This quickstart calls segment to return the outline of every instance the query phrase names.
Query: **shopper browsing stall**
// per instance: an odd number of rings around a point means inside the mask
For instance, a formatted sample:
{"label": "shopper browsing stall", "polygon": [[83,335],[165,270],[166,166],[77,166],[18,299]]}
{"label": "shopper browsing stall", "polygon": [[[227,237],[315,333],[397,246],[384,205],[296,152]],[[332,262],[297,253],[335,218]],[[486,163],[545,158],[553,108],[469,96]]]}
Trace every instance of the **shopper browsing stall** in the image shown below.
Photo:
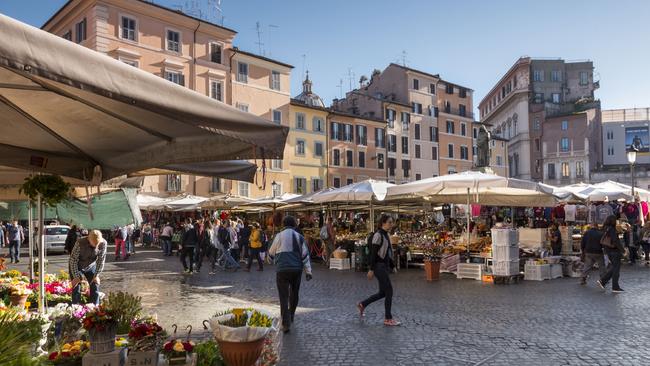
{"label": "shopper browsing stall", "polygon": [[619,284],[619,280],[621,261],[622,256],[624,252],[624,248],[618,236],[618,233],[616,229],[616,216],[612,215],[605,220],[603,227],[605,233],[602,238],[601,243],[604,248],[605,254],[609,257],[610,265],[606,273],[596,283],[604,290],[610,279],[612,280],[612,292],[623,292],[623,290]]}
{"label": "shopper browsing stall", "polygon": [[581,260],[584,264],[582,276],[580,283],[582,285],[586,285],[589,273],[593,270],[594,265],[597,263],[601,279],[604,275],[606,269],[604,259],[603,248],[601,244],[601,240],[603,236],[603,232],[600,231],[597,224],[592,223],[590,227],[583,235],[581,243]]}
{"label": "shopper browsing stall", "polygon": [[90,285],[90,302],[99,305],[99,290],[100,280],[99,276],[103,269],[105,261],[107,242],[103,239],[102,234],[99,230],[91,230],[87,236],[79,239],[73,248],[69,260],[69,267],[71,271],[72,303],[79,304],[81,300],[81,281],[84,276]]}

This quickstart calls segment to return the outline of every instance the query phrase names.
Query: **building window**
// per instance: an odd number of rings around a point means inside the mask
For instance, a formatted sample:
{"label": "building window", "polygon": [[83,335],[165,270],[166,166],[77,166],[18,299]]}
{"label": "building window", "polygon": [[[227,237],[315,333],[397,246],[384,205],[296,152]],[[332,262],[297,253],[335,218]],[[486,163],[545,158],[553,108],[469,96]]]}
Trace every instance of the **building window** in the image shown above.
{"label": "building window", "polygon": [[330,138],[335,141],[339,140],[340,132],[340,127],[339,123],[335,122],[331,122],[330,127]]}
{"label": "building window", "polygon": [[456,173],[456,169],[455,165],[449,165],[448,167],[447,174],[454,174]]}
{"label": "building window", "polygon": [[420,173],[416,173],[415,176],[415,180],[418,181],[422,179],[422,175]]}
{"label": "building window", "polygon": [[221,179],[219,178],[212,178],[210,188],[210,192],[217,193],[217,192],[221,192],[222,188],[221,187]]}
{"label": "building window", "polygon": [[446,84],[446,93],[449,94],[453,94],[454,90],[454,89],[453,85],[449,84]]}
{"label": "building window", "polygon": [[419,90],[419,80],[417,79],[413,79],[413,89],[418,90]]}
{"label": "building window", "polygon": [[612,140],[613,138],[613,131],[609,130],[607,131],[606,132],[606,136],[607,140]]}
{"label": "building window", "polygon": [[502,157],[500,156],[496,156],[496,165],[498,166],[502,166]]}
{"label": "building window", "polygon": [[377,154],[377,169],[379,169],[383,170],[385,165],[384,164],[384,154],[379,153],[381,154]]}
{"label": "building window", "polygon": [[465,123],[461,123],[461,136],[466,136],[466,125]]}
{"label": "building window", "polygon": [[210,61],[214,63],[221,64],[222,62],[222,51],[223,49],[221,44],[212,42],[214,43],[210,43]]}
{"label": "building window", "polygon": [[535,143],[536,151],[538,151],[539,153],[540,149],[540,141],[537,137],[535,140]]}
{"label": "building window", "polygon": [[454,158],[454,145],[452,144],[448,144],[448,158]]}
{"label": "building window", "polygon": [[133,60],[121,58],[119,60],[128,65],[133,67],[138,68],[139,66],[138,62],[137,60]]}
{"label": "building window", "polygon": [[375,145],[376,147],[385,148],[385,130],[382,128],[375,128]]}
{"label": "building window", "polygon": [[437,160],[438,158],[438,148],[435,146],[433,146],[432,149],[432,160]]}
{"label": "building window", "polygon": [[540,130],[541,128],[541,123],[539,118],[535,118],[533,126],[534,131],[535,130]]}
{"label": "building window", "polygon": [[476,139],[478,138],[478,130],[477,128],[473,128],[473,138]]}
{"label": "building window", "polygon": [[388,165],[389,175],[391,176],[395,176],[396,164],[396,159],[394,158],[388,158]]}
{"label": "building window", "polygon": [[582,161],[578,161],[577,163],[576,161],[576,177],[583,177],[584,175],[584,164]]}
{"label": "building window", "polygon": [[614,154],[614,148],[611,146],[609,146],[607,150],[608,157],[609,156],[613,156]]}
{"label": "building window", "polygon": [[358,154],[358,167],[360,168],[364,168],[366,167],[365,160],[365,152],[363,151],[359,151]]}
{"label": "building window", "polygon": [[446,132],[449,134],[454,134],[455,132],[455,126],[454,121],[447,120],[446,123]]}
{"label": "building window", "polygon": [[544,93],[535,93],[534,98],[534,103],[536,104],[540,104],[544,102]]}
{"label": "building window", "polygon": [[552,93],[552,102],[556,104],[559,104],[560,102],[560,94],[558,93]]}
{"label": "building window", "polygon": [[249,197],[250,193],[249,188],[249,183],[245,182],[238,182],[238,195],[242,197]]}
{"label": "building window", "polygon": [[347,178],[346,183],[346,185],[350,185],[354,183],[354,182],[353,178]]}
{"label": "building window", "polygon": [[301,113],[296,113],[295,116],[296,120],[296,124],[295,128],[297,129],[304,130],[305,128],[305,114]]}
{"label": "building window", "polygon": [[557,70],[553,70],[552,72],[551,70],[551,81],[556,82],[562,81],[561,80],[561,72]]}
{"label": "building window", "polygon": [[543,82],[544,80],[544,71],[542,70],[534,70],[533,75],[533,81],[538,82]]}
{"label": "building window", "polygon": [[314,157],[322,158],[323,156],[323,143],[318,141],[314,143]]}
{"label": "building window", "polygon": [[417,103],[413,102],[412,105],[412,112],[416,114],[422,114],[422,105],[421,103]]}
{"label": "building window", "polygon": [[75,37],[76,43],[80,43],[86,40],[87,36],[87,22],[85,17],[83,20],[75,24]]}
{"label": "building window", "polygon": [[430,127],[430,141],[433,142],[438,142],[438,128],[436,127]]}
{"label": "building window", "polygon": [[237,108],[242,111],[245,112],[249,112],[249,105],[244,103],[239,103],[238,101],[237,106]]}
{"label": "building window", "polygon": [[296,155],[300,156],[304,156],[305,154],[305,141],[303,140],[298,139],[296,142]]}
{"label": "building window", "polygon": [[165,71],[165,79],[174,83],[180,85],[184,86],[184,76],[181,72],[171,71]]}
{"label": "building window", "polygon": [[353,151],[351,150],[347,150],[346,153],[346,166],[348,167],[352,167],[354,166],[353,155]]}
{"label": "building window", "polygon": [[282,112],[279,110],[273,110],[272,112],[273,122],[278,123],[276,124],[281,124],[282,120]]}
{"label": "building window", "polygon": [[561,165],[561,168],[562,178],[569,178],[570,176],[570,172],[569,163],[565,162],[564,161]]}
{"label": "building window", "polygon": [[136,20],[123,15],[121,23],[121,38],[127,40],[136,41]]}
{"label": "building window", "polygon": [[569,139],[566,137],[562,137],[560,143],[560,151],[564,152],[568,152],[569,150]]}
{"label": "building window", "polygon": [[421,158],[421,146],[417,144],[414,146],[415,152],[415,158]]}
{"label": "building window", "polygon": [[312,177],[312,192],[317,192],[322,190],[323,188],[323,180],[319,178],[314,177],[313,179]]}
{"label": "building window", "polygon": [[336,177],[334,178],[333,179],[333,184],[334,188],[340,188],[341,184],[340,178]]}
{"label": "building window", "polygon": [[177,174],[169,174],[165,177],[167,178],[166,186],[166,190],[172,192],[179,192],[181,189],[181,175]]}
{"label": "building window", "polygon": [[396,117],[396,111],[392,109],[386,108],[385,112],[386,114],[386,119],[388,123],[388,127],[390,128],[394,128],[394,124]]}
{"label": "building window", "polygon": [[333,152],[333,165],[336,166],[340,166],[340,150],[336,149],[334,149]]}
{"label": "building window", "polygon": [[414,137],[416,140],[420,140],[421,138],[421,133],[420,124],[415,124],[414,127]]}
{"label": "building window", "polygon": [[468,149],[468,147],[466,146],[461,146],[460,149],[460,159],[463,160],[469,160]]}
{"label": "building window", "polygon": [[367,126],[356,125],[356,143],[359,145],[363,146],[367,146]]}
{"label": "building window", "polygon": [[273,90],[280,90],[281,85],[280,82],[280,73],[276,71],[272,71],[271,76],[271,83],[270,88]]}
{"label": "building window", "polygon": [[410,176],[410,160],[402,160],[402,168],[404,173],[404,177],[407,178]]}
{"label": "building window", "polygon": [[436,94],[436,85],[433,83],[432,82],[429,86],[429,93],[432,94]]}
{"label": "building window", "polygon": [[294,193],[299,194],[306,194],[306,187],[307,183],[306,178],[295,177],[294,180]]}
{"label": "building window", "polygon": [[173,52],[180,53],[181,50],[180,45],[180,33],[176,31],[172,30],[167,30],[167,40],[166,38],[167,46],[167,50]]}
{"label": "building window", "polygon": [[403,136],[401,137],[402,149],[402,154],[408,154],[409,146],[408,138],[407,136]]}
{"label": "building window", "polygon": [[388,137],[388,151],[391,152],[396,152],[397,150],[397,144],[396,135],[393,135],[389,134]]}
{"label": "building window", "polygon": [[462,104],[459,104],[459,115],[465,117],[467,113],[466,112],[466,106]]}
{"label": "building window", "polygon": [[248,63],[238,62],[238,70],[237,74],[236,81],[244,83],[248,83]]}
{"label": "building window", "polygon": [[564,130],[568,130],[568,122],[567,120],[563,120],[561,123],[561,129]]}
{"label": "building window", "polygon": [[272,159],[271,162],[271,169],[274,170],[282,170],[283,168],[283,161],[278,159]]}
{"label": "building window", "polygon": [[67,32],[62,35],[62,39],[63,38],[69,41],[72,41],[72,33],[69,29]]}
{"label": "building window", "polygon": [[582,85],[588,85],[588,73],[585,71],[581,71],[579,74],[579,84]]}
{"label": "building window", "polygon": [[401,115],[402,128],[404,131],[408,131],[410,122],[410,114],[407,112],[402,112]]}
{"label": "building window", "polygon": [[553,163],[549,163],[547,166],[548,171],[547,172],[548,179],[554,179],[556,178],[555,171],[555,164]]}
{"label": "building window", "polygon": [[313,131],[318,132],[324,132],[324,124],[322,119],[318,117],[313,117],[312,122],[313,127]]}
{"label": "building window", "polygon": [[282,196],[283,192],[283,187],[282,183],[277,183],[274,185],[272,185],[272,197],[278,197]]}
{"label": "building window", "polygon": [[219,101],[223,101],[223,95],[222,91],[223,89],[223,85],[221,81],[216,81],[212,80],[213,81],[210,81],[210,97]]}

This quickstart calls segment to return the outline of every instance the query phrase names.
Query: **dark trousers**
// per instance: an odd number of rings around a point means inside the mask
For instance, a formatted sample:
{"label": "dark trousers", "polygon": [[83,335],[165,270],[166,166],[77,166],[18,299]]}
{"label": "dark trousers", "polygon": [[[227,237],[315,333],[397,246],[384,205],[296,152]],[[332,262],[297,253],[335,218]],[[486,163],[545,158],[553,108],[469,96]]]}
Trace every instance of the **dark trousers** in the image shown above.
{"label": "dark trousers", "polygon": [[641,245],[643,249],[645,258],[646,261],[650,261],[650,243],[642,242]]}
{"label": "dark trousers", "polygon": [[365,308],[372,303],[381,299],[384,298],[385,312],[385,319],[392,319],[392,312],[391,314],[393,289],[389,276],[389,271],[385,263],[376,263],[373,272],[379,283],[379,292],[371,296],[362,302],[363,307]]}
{"label": "dark trousers", "polygon": [[260,253],[261,253],[261,248],[250,248],[247,264],[247,268],[250,269],[252,265],[254,259],[256,259],[258,263],[258,268],[259,270],[263,270],[263,261],[262,261]]}
{"label": "dark trousers", "polygon": [[207,254],[207,248],[199,246],[195,248],[194,252],[194,256],[195,270],[199,271],[202,265],[203,259]]}
{"label": "dark trousers", "polygon": [[[90,303],[97,305],[99,305],[99,284],[92,282],[96,274],[96,264],[92,264],[85,269],[79,269],[80,273],[85,276],[90,286]],[[81,282],[72,290],[72,304],[79,304],[81,301]]]}
{"label": "dark trousers", "polygon": [[161,237],[160,242],[161,240],[162,246],[162,248],[164,255],[171,256],[172,254],[172,247],[171,238],[167,237]]}
{"label": "dark trousers", "polygon": [[18,261],[20,256],[20,244],[21,244],[20,240],[13,240],[9,241],[9,249],[10,257],[12,261]]}
{"label": "dark trousers", "polygon": [[[188,270],[192,271],[194,267],[194,255],[195,247],[188,247],[186,246],[182,248],[181,253],[181,262],[183,266],[184,270]],[[186,260],[187,257],[189,257],[189,268],[188,268]]]}
{"label": "dark trousers", "polygon": [[604,286],[611,278],[612,282],[612,289],[619,289],[619,280],[622,254],[618,251],[614,250],[615,251],[607,251],[606,253],[608,256],[610,263],[606,273],[601,278],[601,282]]}
{"label": "dark trousers", "polygon": [[302,274],[301,270],[292,272],[277,272],[276,276],[276,280],[280,301],[282,325],[287,327],[290,326],[295,314],[299,299],[299,292]]}
{"label": "dark trousers", "polygon": [[230,251],[231,255],[236,262],[239,262],[240,260],[240,250],[239,248],[235,249],[231,248]]}

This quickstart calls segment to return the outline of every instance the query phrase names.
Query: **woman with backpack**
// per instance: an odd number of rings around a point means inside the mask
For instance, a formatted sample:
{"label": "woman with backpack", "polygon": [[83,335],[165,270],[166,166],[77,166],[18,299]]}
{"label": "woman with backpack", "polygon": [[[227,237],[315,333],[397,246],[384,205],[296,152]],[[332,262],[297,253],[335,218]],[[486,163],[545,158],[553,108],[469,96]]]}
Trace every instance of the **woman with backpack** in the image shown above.
{"label": "woman with backpack", "polygon": [[611,278],[612,281],[612,292],[617,293],[623,292],[623,290],[619,284],[619,279],[622,256],[625,250],[618,236],[618,233],[616,229],[616,216],[612,215],[605,220],[603,227],[604,234],[601,239],[601,245],[603,246],[605,254],[609,257],[610,264],[605,274],[596,282],[603,290]]}
{"label": "woman with backpack", "polygon": [[372,239],[370,247],[369,264],[368,279],[371,280],[376,277],[379,284],[379,292],[371,296],[365,300],[357,304],[358,311],[363,318],[366,307],[374,302],[384,298],[385,314],[384,326],[398,326],[402,324],[394,319],[391,311],[393,290],[389,275],[394,266],[392,246],[390,242],[389,233],[393,225],[393,218],[386,214],[382,214],[379,220],[377,231],[372,235]]}
{"label": "woman with backpack", "polygon": [[328,216],[325,224],[321,229],[320,233],[320,237],[323,242],[324,250],[325,263],[329,268],[329,262],[335,248],[336,235],[334,229],[332,217]]}

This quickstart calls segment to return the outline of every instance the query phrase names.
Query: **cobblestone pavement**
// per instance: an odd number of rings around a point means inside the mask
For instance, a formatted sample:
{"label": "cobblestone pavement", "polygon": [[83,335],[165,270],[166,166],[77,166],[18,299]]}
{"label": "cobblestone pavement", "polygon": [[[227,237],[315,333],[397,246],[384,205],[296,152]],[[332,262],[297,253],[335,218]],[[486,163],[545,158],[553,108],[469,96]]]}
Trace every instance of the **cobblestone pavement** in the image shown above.
{"label": "cobblestone pavement", "polygon": [[[426,283],[422,269],[410,269],[391,276],[394,287],[393,313],[404,325],[398,328],[383,327],[383,302],[370,305],[365,320],[360,320],[355,309],[356,303],[377,290],[377,281],[367,281],[364,273],[329,271],[315,264],[314,280],[302,283],[300,306],[292,332],[283,337],[281,365],[646,365],[650,364],[649,336],[650,328],[650,290],[648,286],[650,267],[624,265],[620,283],[627,292],[620,294],[604,293],[591,283],[586,287],[578,285],[577,279],[568,278],[541,282],[525,281],[517,285],[497,286],[470,280],[457,280],[448,274],[435,283]],[[221,309],[252,304],[279,313],[273,266],[266,266],[264,272],[243,272],[208,275],[207,264],[199,275],[179,275],[181,267],[177,257],[168,258],[155,251],[140,251],[127,262],[108,262],[102,281],[103,291],[124,290],[140,294],[147,310],[158,315],[165,326],[191,324],[198,330],[202,321]],[[60,256],[51,258],[50,270],[66,267],[65,257]]]}

